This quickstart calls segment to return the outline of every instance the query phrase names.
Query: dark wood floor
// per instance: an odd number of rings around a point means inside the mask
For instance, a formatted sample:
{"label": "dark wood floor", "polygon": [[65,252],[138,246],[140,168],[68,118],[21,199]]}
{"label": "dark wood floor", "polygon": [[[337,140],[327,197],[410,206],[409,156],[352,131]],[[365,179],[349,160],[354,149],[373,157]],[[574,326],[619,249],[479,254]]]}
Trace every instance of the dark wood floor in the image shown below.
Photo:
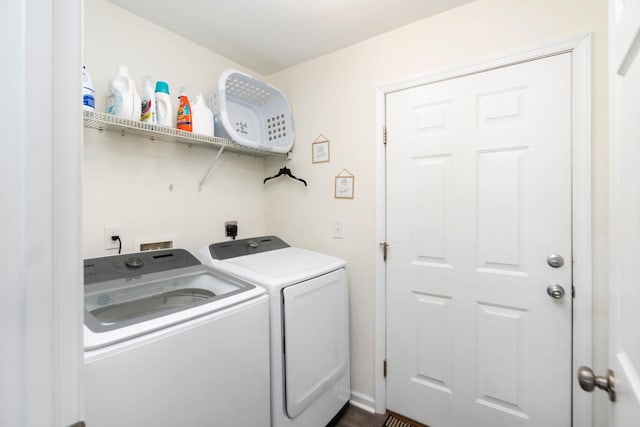
{"label": "dark wood floor", "polygon": [[333,427],[382,427],[383,424],[387,417],[385,414],[373,414],[351,405],[349,405],[345,413],[337,422]]}

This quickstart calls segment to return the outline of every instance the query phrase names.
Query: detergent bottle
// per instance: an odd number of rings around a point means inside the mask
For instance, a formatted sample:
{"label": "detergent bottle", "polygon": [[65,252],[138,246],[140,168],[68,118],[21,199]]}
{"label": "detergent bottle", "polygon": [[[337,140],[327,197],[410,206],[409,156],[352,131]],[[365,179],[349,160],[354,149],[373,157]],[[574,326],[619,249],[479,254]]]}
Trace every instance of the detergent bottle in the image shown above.
{"label": "detergent bottle", "polygon": [[177,120],[176,127],[181,130],[191,132],[192,130],[192,112],[190,103],[188,98],[184,91],[183,91],[179,97],[179,106],[177,112]]}
{"label": "detergent bottle", "polygon": [[141,119],[141,97],[137,90],[136,89],[135,84],[133,84],[133,80],[132,79],[133,89],[133,107],[132,120],[135,120],[140,121]]}
{"label": "detergent bottle", "polygon": [[[137,94],[133,80],[128,74],[128,70],[126,66],[120,66],[115,76],[109,83],[108,88],[107,113],[130,120],[134,118],[139,121],[140,115],[135,116],[136,107],[134,105],[135,98]],[[139,94],[138,96],[137,110],[141,109],[140,108]]]}
{"label": "detergent bottle", "polygon": [[209,136],[214,136],[214,130],[213,113],[205,104],[202,94],[198,94],[192,106],[192,110],[193,132],[196,133]]}
{"label": "detergent bottle", "polygon": [[95,91],[93,83],[90,75],[88,71],[83,64],[82,74],[83,86],[83,109],[92,111],[95,110]]}
{"label": "detergent bottle", "polygon": [[168,84],[163,81],[156,81],[155,91],[156,109],[157,124],[161,126],[171,127],[173,126],[172,113],[172,105],[170,97],[169,88]]}
{"label": "detergent bottle", "polygon": [[155,94],[154,85],[150,77],[145,77],[144,82],[141,106],[141,116],[140,121],[151,124],[157,124],[157,108]]}

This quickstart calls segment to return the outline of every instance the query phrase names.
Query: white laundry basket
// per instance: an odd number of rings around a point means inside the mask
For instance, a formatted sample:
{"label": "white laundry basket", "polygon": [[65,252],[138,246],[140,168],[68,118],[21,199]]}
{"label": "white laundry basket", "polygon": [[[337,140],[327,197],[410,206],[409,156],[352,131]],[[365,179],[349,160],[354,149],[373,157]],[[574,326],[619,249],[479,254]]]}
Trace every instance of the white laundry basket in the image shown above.
{"label": "white laundry basket", "polygon": [[208,97],[207,102],[214,113],[214,135],[230,139],[242,145],[262,150],[278,153],[288,153],[293,146],[294,134],[290,105],[284,94],[278,89],[243,72],[232,69],[226,69],[221,75],[218,82],[218,90]]}

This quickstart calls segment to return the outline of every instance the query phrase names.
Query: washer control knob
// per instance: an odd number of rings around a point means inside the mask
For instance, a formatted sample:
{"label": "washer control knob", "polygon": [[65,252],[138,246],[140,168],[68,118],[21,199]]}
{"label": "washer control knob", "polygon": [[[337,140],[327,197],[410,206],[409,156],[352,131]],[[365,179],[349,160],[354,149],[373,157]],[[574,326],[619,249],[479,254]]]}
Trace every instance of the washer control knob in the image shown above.
{"label": "washer control knob", "polygon": [[125,260],[125,262],[126,266],[130,268],[138,268],[143,267],[144,263],[142,259],[138,257],[130,257]]}
{"label": "washer control knob", "polygon": [[249,240],[247,243],[249,247],[253,248],[257,248],[258,247],[258,243],[257,242],[253,240]]}

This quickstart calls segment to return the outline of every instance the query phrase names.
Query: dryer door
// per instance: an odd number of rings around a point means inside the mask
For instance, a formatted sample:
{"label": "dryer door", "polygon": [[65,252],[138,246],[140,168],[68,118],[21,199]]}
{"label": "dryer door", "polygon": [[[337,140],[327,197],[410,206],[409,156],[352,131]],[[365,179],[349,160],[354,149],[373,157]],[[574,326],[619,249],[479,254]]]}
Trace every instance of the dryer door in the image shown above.
{"label": "dryer door", "polygon": [[284,289],[283,294],[285,368],[286,410],[289,417],[294,418],[329,389],[334,388],[328,393],[335,394],[335,399],[344,402],[349,394],[348,378],[346,389],[340,380],[349,369],[348,288],[345,269],[338,270]]}

